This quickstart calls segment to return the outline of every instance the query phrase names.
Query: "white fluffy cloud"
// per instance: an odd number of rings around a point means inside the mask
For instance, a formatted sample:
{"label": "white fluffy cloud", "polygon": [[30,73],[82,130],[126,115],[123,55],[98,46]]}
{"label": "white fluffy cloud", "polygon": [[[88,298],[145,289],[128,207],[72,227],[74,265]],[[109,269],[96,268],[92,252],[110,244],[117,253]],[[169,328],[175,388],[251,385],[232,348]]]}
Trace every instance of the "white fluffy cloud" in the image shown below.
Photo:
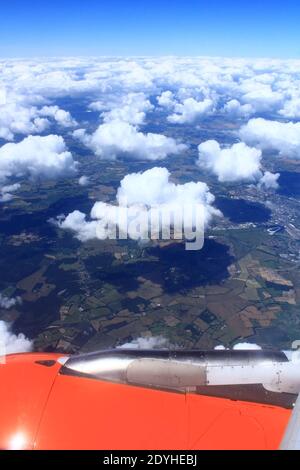
{"label": "white fluffy cloud", "polygon": [[89,185],[90,181],[88,177],[86,176],[81,176],[78,181],[78,183],[79,185],[84,187]]}
{"label": "white fluffy cloud", "polygon": [[[23,334],[15,335],[11,332],[9,326],[6,322],[0,321],[0,362],[1,360],[1,356],[8,354],[31,351],[32,345],[31,341],[26,338]],[[12,298],[4,296],[0,292],[0,308],[7,310],[17,305],[21,305],[21,298],[19,297]]]}
{"label": "white fluffy cloud", "polygon": [[32,106],[26,106],[17,102],[15,103],[10,103],[0,106],[0,138],[10,141],[14,139],[15,134],[23,134],[27,135],[32,134],[38,134],[44,132],[48,128],[50,124],[48,120],[39,116],[37,108]]}
{"label": "white fluffy cloud", "polygon": [[295,119],[300,119],[300,96],[296,96],[285,102],[283,107],[280,111],[279,114],[280,114],[286,118]]}
{"label": "white fluffy cloud", "polygon": [[60,126],[68,128],[69,127],[74,127],[78,124],[77,123],[72,117],[70,113],[62,109],[61,109],[57,106],[44,106],[39,112],[40,116],[50,117],[54,119]]}
{"label": "white fluffy cloud", "polygon": [[161,93],[161,95],[157,97],[158,104],[162,107],[174,111],[166,118],[170,123],[181,124],[188,123],[192,123],[196,121],[200,118],[208,114],[213,111],[214,105],[213,99],[208,98],[202,99],[196,99],[192,96],[184,97],[185,94],[189,95],[190,93],[183,89],[180,89],[178,95],[183,95],[183,99],[182,102],[178,101],[175,96],[174,93],[168,90]]}
{"label": "white fluffy cloud", "polygon": [[211,140],[200,144],[198,148],[199,154],[198,164],[202,167],[206,168],[214,173],[221,182],[248,181],[253,182],[261,177],[261,164],[262,152],[258,149],[249,147],[242,142],[235,144],[230,147],[222,149],[217,141]]}
{"label": "white fluffy cloud", "polygon": [[14,198],[14,195],[11,193],[13,193],[19,189],[21,185],[17,183],[14,184],[0,187],[0,202],[5,203],[3,202],[7,202]]}
{"label": "white fluffy cloud", "polygon": [[[177,154],[185,150],[186,146],[177,142],[173,139],[160,134],[150,133],[145,134],[138,129],[145,121],[146,113],[152,110],[153,106],[144,93],[129,93],[116,102],[109,104],[111,109],[105,111],[101,114],[103,122],[92,135],[87,134],[84,129],[80,129],[74,132],[73,136],[78,139],[94,152],[97,156],[108,159],[114,159],[118,156],[121,155],[133,158],[139,158],[153,160],[163,159],[169,155],[173,154]],[[101,102],[94,102],[90,107],[95,110],[99,110],[103,111],[105,105]]]}
{"label": "white fluffy cloud", "polygon": [[[135,173],[128,175],[121,181],[117,196],[117,206],[100,202],[95,203],[90,214],[92,220],[87,220],[86,215],[79,211],[75,211],[63,218],[59,218],[55,223],[62,229],[71,230],[79,240],[84,241],[97,238],[104,239],[108,236],[108,227],[118,225],[120,231],[135,239],[142,238],[147,238],[144,233],[132,234],[128,227],[128,220],[138,220],[159,216],[163,214],[181,214],[186,206],[194,207],[198,205],[202,210],[202,222],[205,227],[209,225],[215,217],[220,217],[221,213],[213,205],[215,199],[206,184],[201,182],[191,182],[181,185],[170,182],[170,174],[166,168],[155,167],[142,173]],[[188,229],[192,230],[193,222],[187,217],[186,222]],[[148,232],[148,225],[145,230]],[[164,220],[168,220],[167,216]]]}
{"label": "white fluffy cloud", "polygon": [[130,93],[124,96],[116,105],[112,105],[112,109],[101,114],[105,123],[106,122],[119,121],[134,125],[140,125],[144,123],[146,115],[146,113],[150,111],[154,108],[149,101],[144,93]]}
{"label": "white fluffy cloud", "polygon": [[261,165],[262,155],[262,151],[258,149],[248,146],[242,142],[233,145],[222,149],[217,141],[212,140],[201,143],[198,147],[199,154],[198,165],[203,168],[207,169],[217,176],[220,182],[235,182],[242,181],[256,183],[262,189],[271,189],[275,190],[279,188],[278,181],[280,174],[278,173],[274,174],[268,171],[263,173]]}
{"label": "white fluffy cloud", "polygon": [[4,296],[0,293],[0,308],[7,309],[9,309],[16,305],[21,304],[21,297],[11,298]]}
{"label": "white fluffy cloud", "polygon": [[252,119],[244,126],[240,129],[240,137],[247,143],[255,145],[263,150],[272,150],[278,152],[283,157],[287,157],[299,159],[300,157],[300,123],[294,123],[290,122],[286,123],[276,121],[272,121],[261,118]]}
{"label": "white fluffy cloud", "polygon": [[168,345],[168,340],[162,336],[159,336],[155,337],[140,337],[135,339],[128,343],[126,343],[116,348],[119,349],[132,349],[145,350],[162,349],[166,349]]}
{"label": "white fluffy cloud", "polygon": [[[76,125],[76,121],[72,117],[70,113],[56,106],[43,106],[45,99],[34,93],[34,85],[32,88],[26,92],[15,89],[8,92],[4,89],[3,94],[5,98],[0,101],[0,138],[9,141],[13,141],[16,134],[26,135],[39,134],[44,132],[49,128],[51,123],[48,118],[55,120],[61,127],[72,127]],[[1,78],[1,70],[0,72],[0,80]]]}
{"label": "white fluffy cloud", "polygon": [[246,104],[242,105],[238,100],[234,99],[233,99],[226,103],[224,107],[224,111],[232,117],[245,117],[250,116],[250,115],[255,113],[254,109],[251,104]]}
{"label": "white fluffy cloud", "polygon": [[70,152],[68,152],[63,138],[56,135],[50,135],[45,137],[35,136],[30,136],[18,143],[8,143],[0,147],[0,181],[4,182],[13,177],[19,177],[28,176],[32,178],[39,177],[44,177],[51,178],[60,176],[73,174],[76,170],[76,165]]}
{"label": "white fluffy cloud", "polygon": [[279,185],[278,180],[280,176],[280,173],[278,173],[274,174],[268,171],[266,171],[262,177],[259,182],[259,186],[266,189],[273,189],[275,190],[279,188]]}
{"label": "white fluffy cloud", "polygon": [[[86,214],[76,210],[69,214],[65,217],[59,216],[57,221],[51,219],[50,221],[59,227],[64,230],[68,230],[74,233],[79,240],[83,242],[90,240],[99,238],[99,234],[101,233],[98,229],[98,220],[89,221],[85,220],[87,219]],[[102,238],[106,238],[104,234]]]}
{"label": "white fluffy cloud", "polygon": [[267,112],[278,111],[281,107],[284,101],[284,97],[282,93],[272,90],[271,86],[258,81],[257,83],[250,87],[250,91],[242,95],[241,99],[243,104],[250,105],[255,113],[262,113]]}
{"label": "white fluffy cloud", "polygon": [[157,99],[159,106],[167,108],[171,108],[174,107],[175,102],[174,95],[171,91],[167,90],[167,91],[162,92],[160,96],[157,97]]}
{"label": "white fluffy cloud", "polygon": [[[242,108],[238,111],[244,115],[248,115],[251,106],[251,114],[282,112],[285,117],[298,117],[299,82],[300,62],[296,60],[282,61],[278,60],[217,58],[161,57],[163,58],[128,58],[120,59],[98,58],[77,58],[26,60],[0,60],[0,105],[8,106],[5,112],[0,113],[3,117],[1,133],[10,139],[21,129],[26,134],[39,132],[39,128],[47,125],[47,120],[38,115],[43,106],[55,105],[55,99],[66,97],[91,97],[91,102],[99,105],[99,110],[109,112],[115,108],[117,98],[132,94],[140,94],[161,96],[158,100],[160,106],[178,106],[174,118],[179,122],[192,119],[195,111],[199,115],[206,111],[205,100],[212,100],[217,111],[224,107],[224,98],[227,103],[237,99]],[[114,104],[110,110],[106,107],[108,95],[113,98]],[[236,106],[231,104],[227,110],[237,112]],[[34,122],[37,117],[44,120]]]}
{"label": "white fluffy cloud", "polygon": [[126,201],[128,205],[143,204],[151,206],[156,205],[168,204],[172,203],[180,205],[187,203],[192,203],[197,201],[206,204],[209,210],[212,209],[212,215],[214,210],[210,206],[214,201],[214,196],[210,193],[207,184],[200,182],[191,182],[183,184],[176,184],[170,181],[170,172],[165,168],[159,167],[155,167],[142,173],[133,173],[124,177],[120,184],[117,195],[118,202],[122,205],[122,201]]}
{"label": "white fluffy cloud", "polygon": [[0,361],[2,356],[4,356],[8,354],[23,353],[31,351],[33,346],[31,341],[22,334],[16,335],[12,333],[10,329],[8,324],[0,320]]}
{"label": "white fluffy cloud", "polygon": [[269,113],[276,114],[295,119],[299,118],[300,61],[258,60],[235,59],[174,57],[161,58],[126,58],[122,59],[94,58],[77,58],[34,60],[0,60],[0,137],[11,141],[16,134],[39,134],[49,127],[53,119],[61,126],[70,127],[76,124],[68,112],[59,108],[55,100],[62,98],[91,98],[92,109],[102,111],[104,122],[122,121],[135,126],[143,124],[147,112],[153,109],[148,96],[158,96],[158,104],[169,109],[169,121],[176,123],[191,123],[208,114],[225,111],[228,116],[244,118],[248,116]]}
{"label": "white fluffy cloud", "polygon": [[90,135],[81,130],[75,131],[74,136],[79,139],[98,156],[103,158],[112,159],[116,158],[118,155],[122,155],[133,158],[138,158],[152,160],[164,159],[169,155],[176,155],[186,150],[186,146],[177,142],[173,139],[160,134],[149,133],[145,134],[141,132],[134,126],[126,122],[114,120],[100,125],[94,134]]}
{"label": "white fluffy cloud", "polygon": [[181,124],[188,123],[192,123],[201,117],[207,115],[213,108],[214,102],[210,99],[205,99],[202,101],[198,101],[191,97],[184,100],[183,103],[177,103],[174,108],[174,113],[167,117],[169,122],[174,123]]}

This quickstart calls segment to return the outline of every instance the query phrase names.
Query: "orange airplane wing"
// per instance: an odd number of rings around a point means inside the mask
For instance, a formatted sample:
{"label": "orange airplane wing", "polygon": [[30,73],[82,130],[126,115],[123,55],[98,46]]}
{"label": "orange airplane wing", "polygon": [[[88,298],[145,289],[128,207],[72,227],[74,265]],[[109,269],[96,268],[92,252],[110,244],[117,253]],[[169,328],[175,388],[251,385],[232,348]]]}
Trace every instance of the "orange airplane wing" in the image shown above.
{"label": "orange airplane wing", "polygon": [[278,449],[291,415],[291,410],[276,406],[205,396],[192,393],[182,393],[165,390],[160,390],[100,380],[80,374],[75,375],[62,373],[62,366],[58,361],[60,356],[49,354],[8,355],[6,365],[0,365],[0,414],[1,418],[0,431],[0,449],[81,449],[156,450],[247,449],[267,450]]}

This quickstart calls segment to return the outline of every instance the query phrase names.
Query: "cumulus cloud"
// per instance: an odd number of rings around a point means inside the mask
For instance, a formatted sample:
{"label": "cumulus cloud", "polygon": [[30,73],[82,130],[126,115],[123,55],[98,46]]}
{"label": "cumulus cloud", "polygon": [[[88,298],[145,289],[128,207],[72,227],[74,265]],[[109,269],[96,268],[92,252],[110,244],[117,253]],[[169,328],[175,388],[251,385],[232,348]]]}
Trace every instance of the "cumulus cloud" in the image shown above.
{"label": "cumulus cloud", "polygon": [[19,297],[11,298],[4,296],[0,293],[0,308],[7,309],[9,309],[16,305],[21,304],[21,298]]}
{"label": "cumulus cloud", "polygon": [[[150,111],[154,108],[145,94],[141,93],[130,93],[124,96],[116,102],[111,102],[109,110],[104,111],[101,115],[103,122],[92,135],[86,133],[84,129],[79,129],[73,133],[73,136],[78,139],[94,152],[97,156],[108,159],[113,159],[121,155],[133,158],[139,158],[153,160],[162,159],[171,154],[177,154],[185,150],[186,146],[177,142],[173,139],[160,134],[149,133],[145,134],[138,129],[145,121],[146,113]],[[93,102],[90,107],[93,109],[103,110],[104,104],[101,102]]]}
{"label": "cumulus cloud", "polygon": [[[12,333],[9,324],[3,321],[0,321],[0,364],[3,357],[8,354],[18,353],[31,351],[32,347],[32,342],[26,338],[23,334],[16,335]],[[0,293],[0,309],[8,310],[22,303],[21,297],[8,297]]]}
{"label": "cumulus cloud", "polygon": [[191,123],[195,121],[199,118],[203,116],[208,114],[213,108],[214,102],[210,99],[205,99],[202,101],[198,101],[193,98],[187,98],[181,103],[177,103],[174,108],[174,113],[167,118],[169,122],[178,124]]}
{"label": "cumulus cloud", "polygon": [[[69,214],[65,217],[59,216],[56,220],[50,219],[50,222],[53,223],[62,229],[72,231],[79,240],[83,242],[93,239],[97,239],[99,236],[98,224],[97,220],[87,221],[87,215],[77,210],[76,210]],[[105,234],[103,234],[103,238],[106,238]]]}
{"label": "cumulus cloud", "polygon": [[0,202],[4,203],[9,201],[13,199],[14,198],[14,194],[11,194],[16,191],[20,188],[21,185],[17,183],[14,184],[0,187]]}
{"label": "cumulus cloud", "polygon": [[44,132],[48,128],[50,124],[48,120],[39,116],[37,108],[32,106],[27,107],[19,103],[8,103],[0,107],[0,138],[9,141],[15,140],[14,139],[15,134],[23,134],[27,135],[32,134],[38,134]]}
{"label": "cumulus cloud", "polygon": [[174,106],[175,104],[174,94],[170,91],[169,90],[162,92],[160,96],[157,97],[157,99],[159,106],[166,108],[170,108]]}
{"label": "cumulus cloud", "polygon": [[258,185],[262,188],[269,189],[277,190],[279,187],[278,178],[279,180],[280,174],[281,173],[278,173],[274,174],[268,171],[266,171],[260,180]]}
{"label": "cumulus cloud", "polygon": [[84,187],[89,185],[90,182],[89,177],[85,176],[81,176],[78,181],[78,183],[79,185]]}
{"label": "cumulus cloud", "polygon": [[[203,97],[206,93],[202,90],[193,90],[197,97],[191,96],[193,92],[184,88],[178,90],[176,98],[174,93],[169,90],[164,91],[157,97],[157,101],[160,107],[165,108],[173,113],[166,118],[170,123],[181,124],[188,123],[192,123],[196,121],[200,118],[207,115],[213,111],[214,107],[214,101],[209,97]],[[203,96],[201,98],[197,98],[198,93]]]}
{"label": "cumulus cloud", "polygon": [[167,349],[169,341],[165,337],[161,336],[158,336],[156,337],[140,337],[135,339],[130,342],[129,342],[117,347],[117,349],[133,349],[144,350],[163,349]]}
{"label": "cumulus cloud", "polygon": [[170,111],[168,118],[173,123],[191,123],[208,114],[224,111],[233,117],[243,117],[261,113],[270,113],[298,119],[299,113],[299,61],[259,60],[207,58],[168,57],[164,58],[144,58],[106,59],[75,58],[36,60],[0,60],[1,81],[0,86],[0,137],[11,141],[16,134],[39,134],[47,129],[53,119],[61,126],[70,127],[76,124],[68,112],[59,108],[55,100],[62,98],[90,98],[92,102],[91,109],[101,111],[104,122],[119,121],[138,126],[145,122],[147,112],[153,109],[148,96],[157,96],[157,103]]}
{"label": "cumulus cloud", "polygon": [[222,149],[217,141],[213,140],[209,140],[199,145],[198,149],[199,153],[198,165],[212,171],[218,178],[222,182],[247,181],[255,181],[261,177],[261,164],[262,152],[255,148],[249,147],[242,142],[235,144],[230,147]]}
{"label": "cumulus cloud", "polygon": [[207,184],[200,182],[191,182],[183,184],[176,184],[170,181],[170,173],[166,168],[160,167],[155,167],[144,172],[130,174],[124,177],[120,184],[117,195],[117,200],[121,205],[123,200],[127,201],[127,205],[143,204],[148,205],[175,204],[192,203],[197,201],[206,204],[213,215],[214,209],[210,206],[214,201],[214,196],[210,193]]}
{"label": "cumulus cloud", "polygon": [[280,174],[278,173],[274,174],[268,171],[263,173],[261,164],[262,156],[262,151],[256,148],[247,146],[245,143],[241,142],[222,149],[217,141],[211,140],[198,145],[199,157],[197,162],[200,167],[207,169],[217,176],[220,182],[236,182],[241,181],[257,183],[259,188],[268,190],[271,189],[275,190],[279,188],[278,181]]}
{"label": "cumulus cloud", "polygon": [[300,123],[294,123],[290,122],[286,123],[268,120],[261,118],[254,119],[251,119],[246,125],[241,128],[239,133],[241,138],[247,143],[258,147],[263,150],[273,150],[283,157],[287,157],[299,159],[300,157]]}
{"label": "cumulus cloud", "polygon": [[54,119],[61,127],[73,127],[77,123],[68,112],[56,106],[42,106],[46,99],[34,93],[34,85],[26,92],[18,90],[18,88],[5,92],[5,97],[0,104],[0,138],[12,142],[17,134],[25,135],[40,134],[44,132],[49,128],[51,123],[48,118]]}
{"label": "cumulus cloud", "polygon": [[101,114],[102,115],[104,122],[108,122],[117,121],[123,122],[134,125],[140,125],[144,123],[146,115],[146,113],[150,111],[154,108],[143,92],[139,93],[130,93],[122,98],[120,103],[119,101],[116,105],[112,105],[112,109]]}
{"label": "cumulus cloud", "polygon": [[[43,106],[55,106],[55,99],[66,97],[76,98],[89,96],[93,100],[94,108],[108,113],[119,107],[117,120],[121,119],[120,114],[126,115],[126,96],[133,94],[141,94],[157,96],[159,105],[171,108],[178,106],[173,115],[176,122],[187,122],[206,111],[207,99],[214,102],[213,108],[217,111],[224,107],[224,99],[229,103],[233,100],[239,101],[241,109],[235,104],[231,103],[227,109],[245,115],[262,113],[281,113],[288,117],[296,116],[299,96],[299,61],[293,60],[285,61],[265,59],[254,59],[167,57],[163,58],[130,58],[118,59],[98,58],[77,58],[26,60],[0,60],[1,79],[0,90],[0,103],[6,110],[0,113],[0,130],[5,138],[12,139],[14,134],[21,131],[27,134],[40,133],[39,129],[49,125],[48,119],[43,118],[39,114]],[[112,107],[107,108],[107,96],[111,97]],[[136,122],[135,118],[129,118],[128,123]],[[68,125],[70,120],[62,118]]]}
{"label": "cumulus cloud", "polygon": [[186,146],[177,142],[175,139],[159,134],[149,133],[145,134],[141,132],[134,126],[126,122],[114,120],[100,125],[94,134],[90,135],[81,129],[74,132],[74,136],[80,140],[98,156],[102,158],[110,159],[114,159],[119,155],[123,155],[127,157],[154,160],[163,159],[170,155],[176,155],[186,150]]}
{"label": "cumulus cloud", "polygon": [[297,96],[285,102],[283,107],[279,112],[279,114],[285,117],[285,118],[298,119],[300,118],[300,95],[299,97]]}
{"label": "cumulus cloud", "polygon": [[230,115],[232,117],[245,117],[250,116],[250,115],[255,113],[254,109],[251,104],[246,104],[242,105],[237,99],[233,99],[229,101],[228,101],[224,107],[224,109],[225,113]]}
{"label": "cumulus cloud", "polygon": [[[182,185],[171,182],[169,171],[165,168],[156,167],[141,173],[128,174],[121,182],[117,194],[117,205],[100,202],[95,203],[90,214],[91,220],[88,220],[86,215],[79,211],[75,211],[63,218],[59,218],[55,223],[62,229],[71,230],[79,240],[84,241],[96,238],[104,239],[111,235],[115,235],[115,226],[117,225],[121,233],[133,239],[148,239],[148,220],[158,220],[165,221],[166,227],[162,222],[162,228],[167,228],[167,224],[180,217],[184,212],[186,228],[188,231],[192,232],[194,222],[193,213],[185,214],[186,207],[201,208],[201,221],[203,228],[208,226],[215,217],[220,217],[221,213],[213,205],[215,199],[206,184],[201,182],[190,182]],[[136,230],[137,225],[141,225],[140,231]],[[171,218],[167,216],[171,214]]]}
{"label": "cumulus cloud", "polygon": [[272,87],[268,84],[265,84],[259,81],[253,81],[250,86],[246,84],[242,87],[245,89],[250,88],[248,92],[242,95],[241,99],[243,104],[250,105],[255,113],[260,113],[269,112],[280,109],[284,101],[284,96],[281,92],[273,91]]}
{"label": "cumulus cloud", "polygon": [[69,127],[74,127],[78,124],[77,123],[72,117],[70,113],[62,109],[61,109],[57,106],[44,106],[39,112],[40,116],[45,116],[53,118],[60,126],[68,128]]}
{"label": "cumulus cloud", "polygon": [[9,326],[6,322],[0,321],[0,361],[2,356],[6,356],[4,355],[10,354],[30,352],[33,346],[32,342],[28,339],[22,334],[16,335],[12,333]]}
{"label": "cumulus cloud", "polygon": [[0,182],[4,182],[13,177],[19,177],[28,176],[32,178],[41,177],[53,178],[58,176],[75,174],[76,169],[76,165],[70,152],[68,152],[63,138],[56,135],[50,135],[45,137],[35,136],[30,136],[18,143],[8,143],[0,147]]}

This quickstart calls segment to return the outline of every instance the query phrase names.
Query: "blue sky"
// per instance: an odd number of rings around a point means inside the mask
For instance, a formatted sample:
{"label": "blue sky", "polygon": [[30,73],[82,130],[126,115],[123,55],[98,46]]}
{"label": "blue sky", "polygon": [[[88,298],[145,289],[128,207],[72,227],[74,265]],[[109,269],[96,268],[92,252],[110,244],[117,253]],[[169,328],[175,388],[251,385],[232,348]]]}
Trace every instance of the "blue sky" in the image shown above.
{"label": "blue sky", "polygon": [[209,0],[205,1],[199,0],[78,0],[10,0],[1,2],[0,33],[0,57],[9,57],[71,55],[196,55],[300,58],[300,0],[273,1],[269,0]]}

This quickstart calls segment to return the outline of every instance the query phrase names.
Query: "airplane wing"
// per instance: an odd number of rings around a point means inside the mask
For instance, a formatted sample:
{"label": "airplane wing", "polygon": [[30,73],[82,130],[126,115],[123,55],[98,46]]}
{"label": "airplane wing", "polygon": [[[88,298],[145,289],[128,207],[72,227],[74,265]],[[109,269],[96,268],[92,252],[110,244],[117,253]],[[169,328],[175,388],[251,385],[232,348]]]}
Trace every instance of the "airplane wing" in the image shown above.
{"label": "airplane wing", "polygon": [[290,421],[283,440],[280,447],[281,450],[300,450],[300,395],[296,402]]}
{"label": "airplane wing", "polygon": [[299,446],[299,408],[298,401],[289,428],[288,425],[299,390],[298,368],[282,353],[268,353],[261,351],[138,351],[116,350],[66,358],[56,354],[24,354],[7,356],[6,364],[0,365],[0,449],[33,449],[156,450],[270,450],[279,449],[287,427],[288,432],[282,444],[283,448]]}

